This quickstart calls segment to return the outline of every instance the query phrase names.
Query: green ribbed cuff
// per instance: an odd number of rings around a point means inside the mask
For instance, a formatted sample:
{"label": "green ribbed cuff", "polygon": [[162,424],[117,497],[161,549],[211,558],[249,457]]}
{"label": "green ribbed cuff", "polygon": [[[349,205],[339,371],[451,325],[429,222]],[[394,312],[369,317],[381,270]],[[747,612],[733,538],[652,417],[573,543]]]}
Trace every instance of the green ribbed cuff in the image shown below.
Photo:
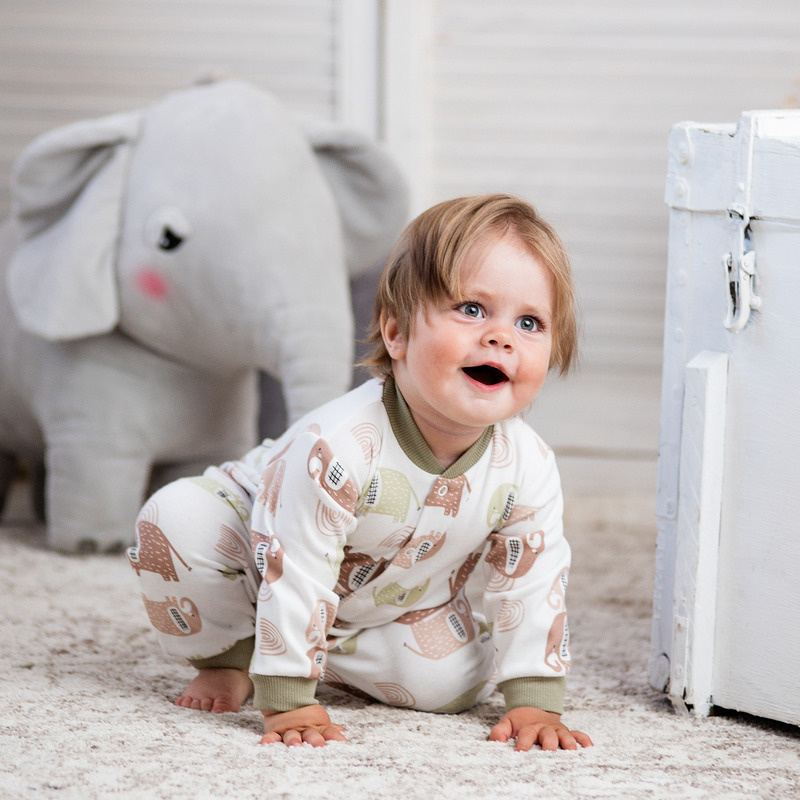
{"label": "green ribbed cuff", "polygon": [[248,671],[255,646],[255,636],[239,641],[230,649],[218,655],[207,658],[189,659],[191,665],[197,669],[224,668],[238,669]]}
{"label": "green ribbed cuff", "polygon": [[317,679],[277,676],[268,676],[250,673],[250,677],[254,685],[253,708],[261,710],[269,710],[281,712],[293,710],[305,706],[318,703],[315,697],[317,685]]}
{"label": "green ribbed cuff", "polygon": [[499,683],[497,688],[503,693],[507,711],[519,707],[533,707],[545,711],[559,714],[563,714],[566,677],[526,677],[512,679]]}

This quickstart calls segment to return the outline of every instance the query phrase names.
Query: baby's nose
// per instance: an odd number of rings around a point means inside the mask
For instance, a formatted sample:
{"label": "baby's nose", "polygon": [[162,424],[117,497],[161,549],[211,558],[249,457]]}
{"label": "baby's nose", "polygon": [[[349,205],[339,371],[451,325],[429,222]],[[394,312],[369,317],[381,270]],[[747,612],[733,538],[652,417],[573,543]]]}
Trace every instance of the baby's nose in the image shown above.
{"label": "baby's nose", "polygon": [[496,328],[485,336],[485,342],[486,344],[493,347],[501,347],[506,350],[511,350],[513,346],[511,336],[501,329]]}

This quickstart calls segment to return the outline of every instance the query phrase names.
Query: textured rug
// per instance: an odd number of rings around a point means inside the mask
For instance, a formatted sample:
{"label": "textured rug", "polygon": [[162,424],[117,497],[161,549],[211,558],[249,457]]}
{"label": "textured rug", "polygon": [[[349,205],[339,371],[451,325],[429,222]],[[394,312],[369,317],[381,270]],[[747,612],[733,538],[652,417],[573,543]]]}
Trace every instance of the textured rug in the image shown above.
{"label": "textured rug", "polygon": [[324,698],[335,719],[348,727],[349,741],[317,749],[259,745],[260,715],[250,707],[237,714],[213,715],[176,708],[171,702],[192,675],[186,666],[168,661],[158,654],[125,556],[60,556],[45,549],[42,531],[11,508],[0,529],[0,798],[101,798],[234,798],[419,799],[524,798],[749,798],[800,798],[800,729],[737,716],[718,716],[700,720],[676,714],[664,697],[647,685],[655,524],[650,498],[572,498],[565,519],[574,554],[569,600],[574,667],[569,678],[566,722],[591,734],[596,747],[572,752],[514,752],[512,745],[487,742],[489,728],[502,712],[499,697],[458,716],[424,714],[356,700],[331,690]]}

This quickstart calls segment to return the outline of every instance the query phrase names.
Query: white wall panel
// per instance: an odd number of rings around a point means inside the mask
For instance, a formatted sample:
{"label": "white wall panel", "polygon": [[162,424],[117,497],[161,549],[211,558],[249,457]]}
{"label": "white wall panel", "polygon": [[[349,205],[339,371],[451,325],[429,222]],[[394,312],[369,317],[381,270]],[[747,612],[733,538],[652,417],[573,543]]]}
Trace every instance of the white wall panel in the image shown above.
{"label": "white wall panel", "polygon": [[168,92],[209,76],[242,78],[274,91],[298,111],[329,117],[334,116],[335,0],[36,0],[32,2],[0,0],[0,216],[6,216],[9,201],[8,188],[11,164],[21,150],[35,135],[67,122],[144,106]]}
{"label": "white wall panel", "polygon": [[[655,478],[668,212],[663,201],[669,128],[678,120],[735,121],[744,109],[800,104],[800,5],[794,0],[673,0],[669,4],[624,0],[222,0],[0,0],[0,217],[8,211],[8,180],[13,159],[35,135],[65,122],[137,107],[208,74],[245,78],[275,91],[298,111],[373,125],[368,92],[385,105],[375,110],[374,121],[409,171],[416,209],[446,197],[487,190],[515,191],[533,202],[557,225],[573,257],[584,321],[582,369],[577,378],[548,386],[534,409],[535,424],[558,451],[583,458],[628,460],[633,481]],[[375,82],[362,73],[372,61],[379,65]],[[367,39],[371,26],[382,39],[374,50]],[[594,468],[587,485],[606,486]]]}
{"label": "white wall panel", "polygon": [[[510,190],[530,199],[558,227],[572,255],[584,317],[583,368],[578,380],[546,389],[535,415],[551,443],[571,452],[628,451],[654,465],[657,435],[668,214],[663,200],[667,160],[666,138],[673,123],[688,119],[723,122],[737,120],[743,109],[796,105],[800,73],[800,5],[794,0],[674,0],[669,3],[646,3],[639,0],[492,0],[433,0],[431,201],[477,191]],[[588,431],[563,412],[567,406],[595,420]],[[571,403],[568,392],[585,392],[583,403]],[[615,422],[618,407],[632,409]]]}
{"label": "white wall panel", "polygon": [[762,3],[680,0],[666,4],[649,4],[632,0],[539,2],[526,0],[434,0],[433,194],[437,197],[497,188],[523,193],[558,225],[573,255],[587,317],[587,356],[592,362],[615,363],[621,357],[651,369],[660,362],[662,291],[652,291],[663,285],[667,215],[663,200],[667,134],[672,124],[684,119],[735,120],[743,108],[782,106],[793,100],[800,74],[800,6],[792,0],[772,0]]}

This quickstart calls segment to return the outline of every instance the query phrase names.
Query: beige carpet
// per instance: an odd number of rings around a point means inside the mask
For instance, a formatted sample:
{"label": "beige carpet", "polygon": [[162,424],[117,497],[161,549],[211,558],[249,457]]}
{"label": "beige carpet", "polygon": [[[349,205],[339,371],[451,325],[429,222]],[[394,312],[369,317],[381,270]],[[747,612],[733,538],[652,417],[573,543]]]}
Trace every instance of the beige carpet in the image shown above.
{"label": "beige carpet", "polygon": [[0,529],[0,798],[57,798],[81,800],[108,798],[353,799],[588,798],[800,798],[800,729],[724,715],[701,720],[676,715],[664,697],[646,685],[655,530],[651,501],[639,498],[613,500],[572,500],[566,521],[575,557],[569,595],[574,666],[569,683],[567,722],[590,733],[597,746],[576,752],[517,754],[511,746],[486,741],[489,728],[500,712],[499,699],[457,716],[438,716],[368,704],[331,691],[326,697],[336,720],[348,726],[350,741],[318,749],[259,746],[260,716],[250,708],[238,714],[216,716],[179,709],[170,703],[191,675],[187,666],[167,662],[156,652],[132,573],[124,557],[66,557],[46,551],[40,529],[25,523],[13,506]]}

